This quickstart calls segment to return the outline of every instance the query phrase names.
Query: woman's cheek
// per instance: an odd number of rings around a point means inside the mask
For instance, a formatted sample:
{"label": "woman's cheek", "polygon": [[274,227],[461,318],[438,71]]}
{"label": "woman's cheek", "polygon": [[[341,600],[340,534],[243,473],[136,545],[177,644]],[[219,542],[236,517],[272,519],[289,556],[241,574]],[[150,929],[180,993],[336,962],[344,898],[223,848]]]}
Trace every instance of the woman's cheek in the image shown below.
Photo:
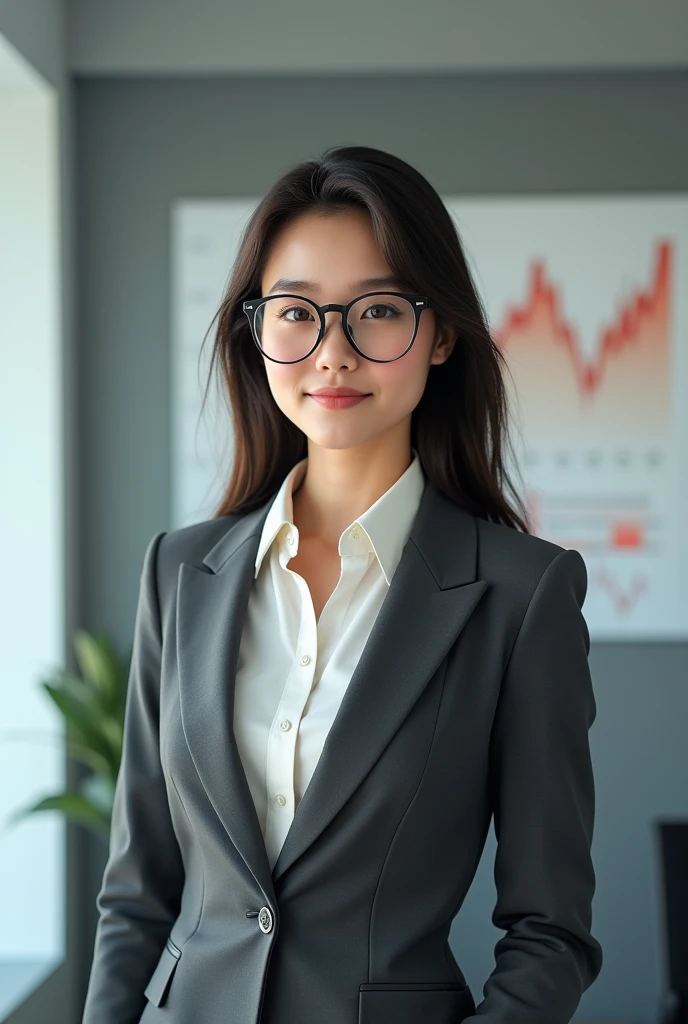
{"label": "woman's cheek", "polygon": [[274,363],[266,369],[268,382],[275,401],[282,411],[286,412],[295,408],[296,400],[299,391],[300,373],[296,371],[295,366]]}
{"label": "woman's cheek", "polygon": [[393,405],[398,408],[417,404],[423,392],[427,371],[426,362],[421,351],[416,352],[415,345],[406,355],[397,360],[384,365],[378,363],[376,376],[377,390],[386,405]]}

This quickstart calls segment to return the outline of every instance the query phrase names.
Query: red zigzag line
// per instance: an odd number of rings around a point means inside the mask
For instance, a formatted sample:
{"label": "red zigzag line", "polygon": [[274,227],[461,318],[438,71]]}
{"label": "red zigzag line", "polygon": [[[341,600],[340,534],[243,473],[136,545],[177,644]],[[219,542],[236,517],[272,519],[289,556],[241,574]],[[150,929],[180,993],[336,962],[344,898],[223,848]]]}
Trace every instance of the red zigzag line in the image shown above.
{"label": "red zigzag line", "polygon": [[551,322],[553,337],[565,345],[582,392],[590,395],[600,386],[608,356],[634,344],[638,337],[642,320],[667,312],[670,274],[672,265],[672,243],[664,241],[657,244],[654,278],[649,290],[636,289],[620,310],[612,326],[602,329],[596,362],[587,363],[583,361],[577,332],[565,318],[562,299],[555,284],[547,278],[544,261],[537,260],[532,263],[529,293],[525,305],[508,307],[503,325],[492,334],[500,347],[505,346],[513,333],[529,327],[539,306],[544,306]]}

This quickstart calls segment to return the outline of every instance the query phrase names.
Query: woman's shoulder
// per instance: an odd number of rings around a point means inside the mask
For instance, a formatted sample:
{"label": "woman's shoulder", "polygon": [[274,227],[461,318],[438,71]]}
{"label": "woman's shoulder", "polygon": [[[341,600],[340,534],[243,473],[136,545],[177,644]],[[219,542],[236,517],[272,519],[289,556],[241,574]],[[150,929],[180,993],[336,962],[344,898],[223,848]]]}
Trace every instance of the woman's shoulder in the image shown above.
{"label": "woman's shoulder", "polygon": [[569,548],[534,534],[529,534],[508,526],[481,519],[476,519],[478,535],[478,559],[476,578],[487,580],[507,599],[510,605],[524,610],[540,586],[549,584],[555,588],[573,588],[581,605],[587,589],[587,570],[582,554],[575,548]]}
{"label": "woman's shoulder", "polygon": [[534,587],[550,564],[560,556],[559,561],[567,564],[584,563],[580,554],[575,548],[565,548],[560,544],[533,533],[527,533],[512,526],[477,515],[434,487],[430,507],[430,522],[439,521],[441,534],[445,541],[454,536],[461,544],[467,537],[471,548],[475,547],[475,581],[484,580],[491,584],[506,585],[516,583],[520,591],[527,590],[530,583]]}
{"label": "woman's shoulder", "polygon": [[476,522],[478,531],[480,552],[489,564],[501,565],[507,569],[517,565],[522,571],[539,573],[556,557],[565,550],[570,550],[555,542],[533,533],[527,533],[502,523],[497,523],[477,517]]}
{"label": "woman's shoulder", "polygon": [[204,564],[204,558],[212,549],[245,514],[235,513],[206,519],[186,526],[163,532],[158,546],[157,565],[158,580],[161,590],[166,589],[166,582],[172,581],[175,586],[181,564],[186,562],[205,572],[210,571]]}

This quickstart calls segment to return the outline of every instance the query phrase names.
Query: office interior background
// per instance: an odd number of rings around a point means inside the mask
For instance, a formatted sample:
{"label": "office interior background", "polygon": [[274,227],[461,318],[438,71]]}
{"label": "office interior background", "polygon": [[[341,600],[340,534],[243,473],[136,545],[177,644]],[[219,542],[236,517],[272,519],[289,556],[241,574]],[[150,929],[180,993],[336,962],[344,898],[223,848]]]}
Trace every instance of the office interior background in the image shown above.
{"label": "office interior background", "polygon": [[[2,811],[59,785],[77,785],[84,771],[64,753],[58,717],[38,692],[37,681],[51,665],[74,665],[74,630],[106,630],[121,653],[130,648],[142,553],[151,535],[172,525],[170,207],[181,198],[256,198],[290,165],[337,144],[365,144],[391,151],[415,165],[444,196],[684,195],[688,189],[688,5],[682,0],[521,0],[352,1],[346,4],[164,0],[0,0],[0,398],[3,558],[0,723],[31,725],[58,738],[52,745],[0,734]],[[593,642],[590,655],[598,712],[591,734],[597,801],[593,854],[597,877],[593,925],[606,957],[601,975],[584,996],[576,1020],[612,1024],[659,1023],[670,984],[667,904],[659,823],[688,821],[688,660],[686,639]],[[88,977],[105,847],[94,834],[53,810],[0,832],[0,1020],[18,1024],[79,1024]],[[452,946],[477,999],[493,964],[493,836],[452,933]],[[687,985],[686,909],[675,915],[674,957],[682,941],[682,984]],[[686,899],[686,871],[673,878],[675,899]]]}

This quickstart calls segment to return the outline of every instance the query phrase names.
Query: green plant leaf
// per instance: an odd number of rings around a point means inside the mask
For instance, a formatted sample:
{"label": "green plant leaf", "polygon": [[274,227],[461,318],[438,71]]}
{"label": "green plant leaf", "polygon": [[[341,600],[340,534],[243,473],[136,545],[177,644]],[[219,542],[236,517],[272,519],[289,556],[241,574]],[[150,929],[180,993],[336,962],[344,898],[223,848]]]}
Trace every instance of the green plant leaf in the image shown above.
{"label": "green plant leaf", "polygon": [[[123,712],[113,711],[108,704],[103,702],[100,695],[95,691],[90,691],[81,680],[66,675],[61,679],[63,692],[82,708],[85,716],[100,735],[102,742],[97,749],[102,754],[107,747],[108,773],[116,773],[120,766],[123,738]],[[82,740],[86,739],[82,734]]]}
{"label": "green plant leaf", "polygon": [[104,715],[109,715],[113,713],[109,703],[93,685],[67,671],[61,671],[47,681],[69,696],[86,710],[90,717],[97,719]]}
{"label": "green plant leaf", "polygon": [[65,719],[68,727],[70,739],[75,739],[83,745],[97,752],[107,759],[113,754],[107,738],[103,736],[99,717],[95,715],[71,693],[49,682],[43,682],[42,685]]}
{"label": "green plant leaf", "polygon": [[101,725],[103,733],[109,744],[113,754],[113,758],[116,762],[118,767],[121,760],[121,756],[123,743],[123,721],[112,716],[102,718]]}
{"label": "green plant leaf", "polygon": [[104,757],[97,752],[72,740],[67,740],[66,745],[67,752],[71,758],[89,767],[96,773],[104,776],[108,778],[116,779],[117,772],[114,768],[110,759]]}
{"label": "green plant leaf", "polygon": [[120,704],[124,667],[109,640],[103,633],[92,634],[84,630],[75,630],[73,642],[79,667],[84,677],[99,693],[106,708],[111,712],[116,712]]}
{"label": "green plant leaf", "polygon": [[93,805],[83,794],[66,791],[44,797],[26,808],[22,808],[10,815],[7,820],[7,824],[16,824],[31,814],[53,810],[61,811],[67,818],[86,827],[100,835],[108,835],[110,828],[110,817],[100,808]]}

